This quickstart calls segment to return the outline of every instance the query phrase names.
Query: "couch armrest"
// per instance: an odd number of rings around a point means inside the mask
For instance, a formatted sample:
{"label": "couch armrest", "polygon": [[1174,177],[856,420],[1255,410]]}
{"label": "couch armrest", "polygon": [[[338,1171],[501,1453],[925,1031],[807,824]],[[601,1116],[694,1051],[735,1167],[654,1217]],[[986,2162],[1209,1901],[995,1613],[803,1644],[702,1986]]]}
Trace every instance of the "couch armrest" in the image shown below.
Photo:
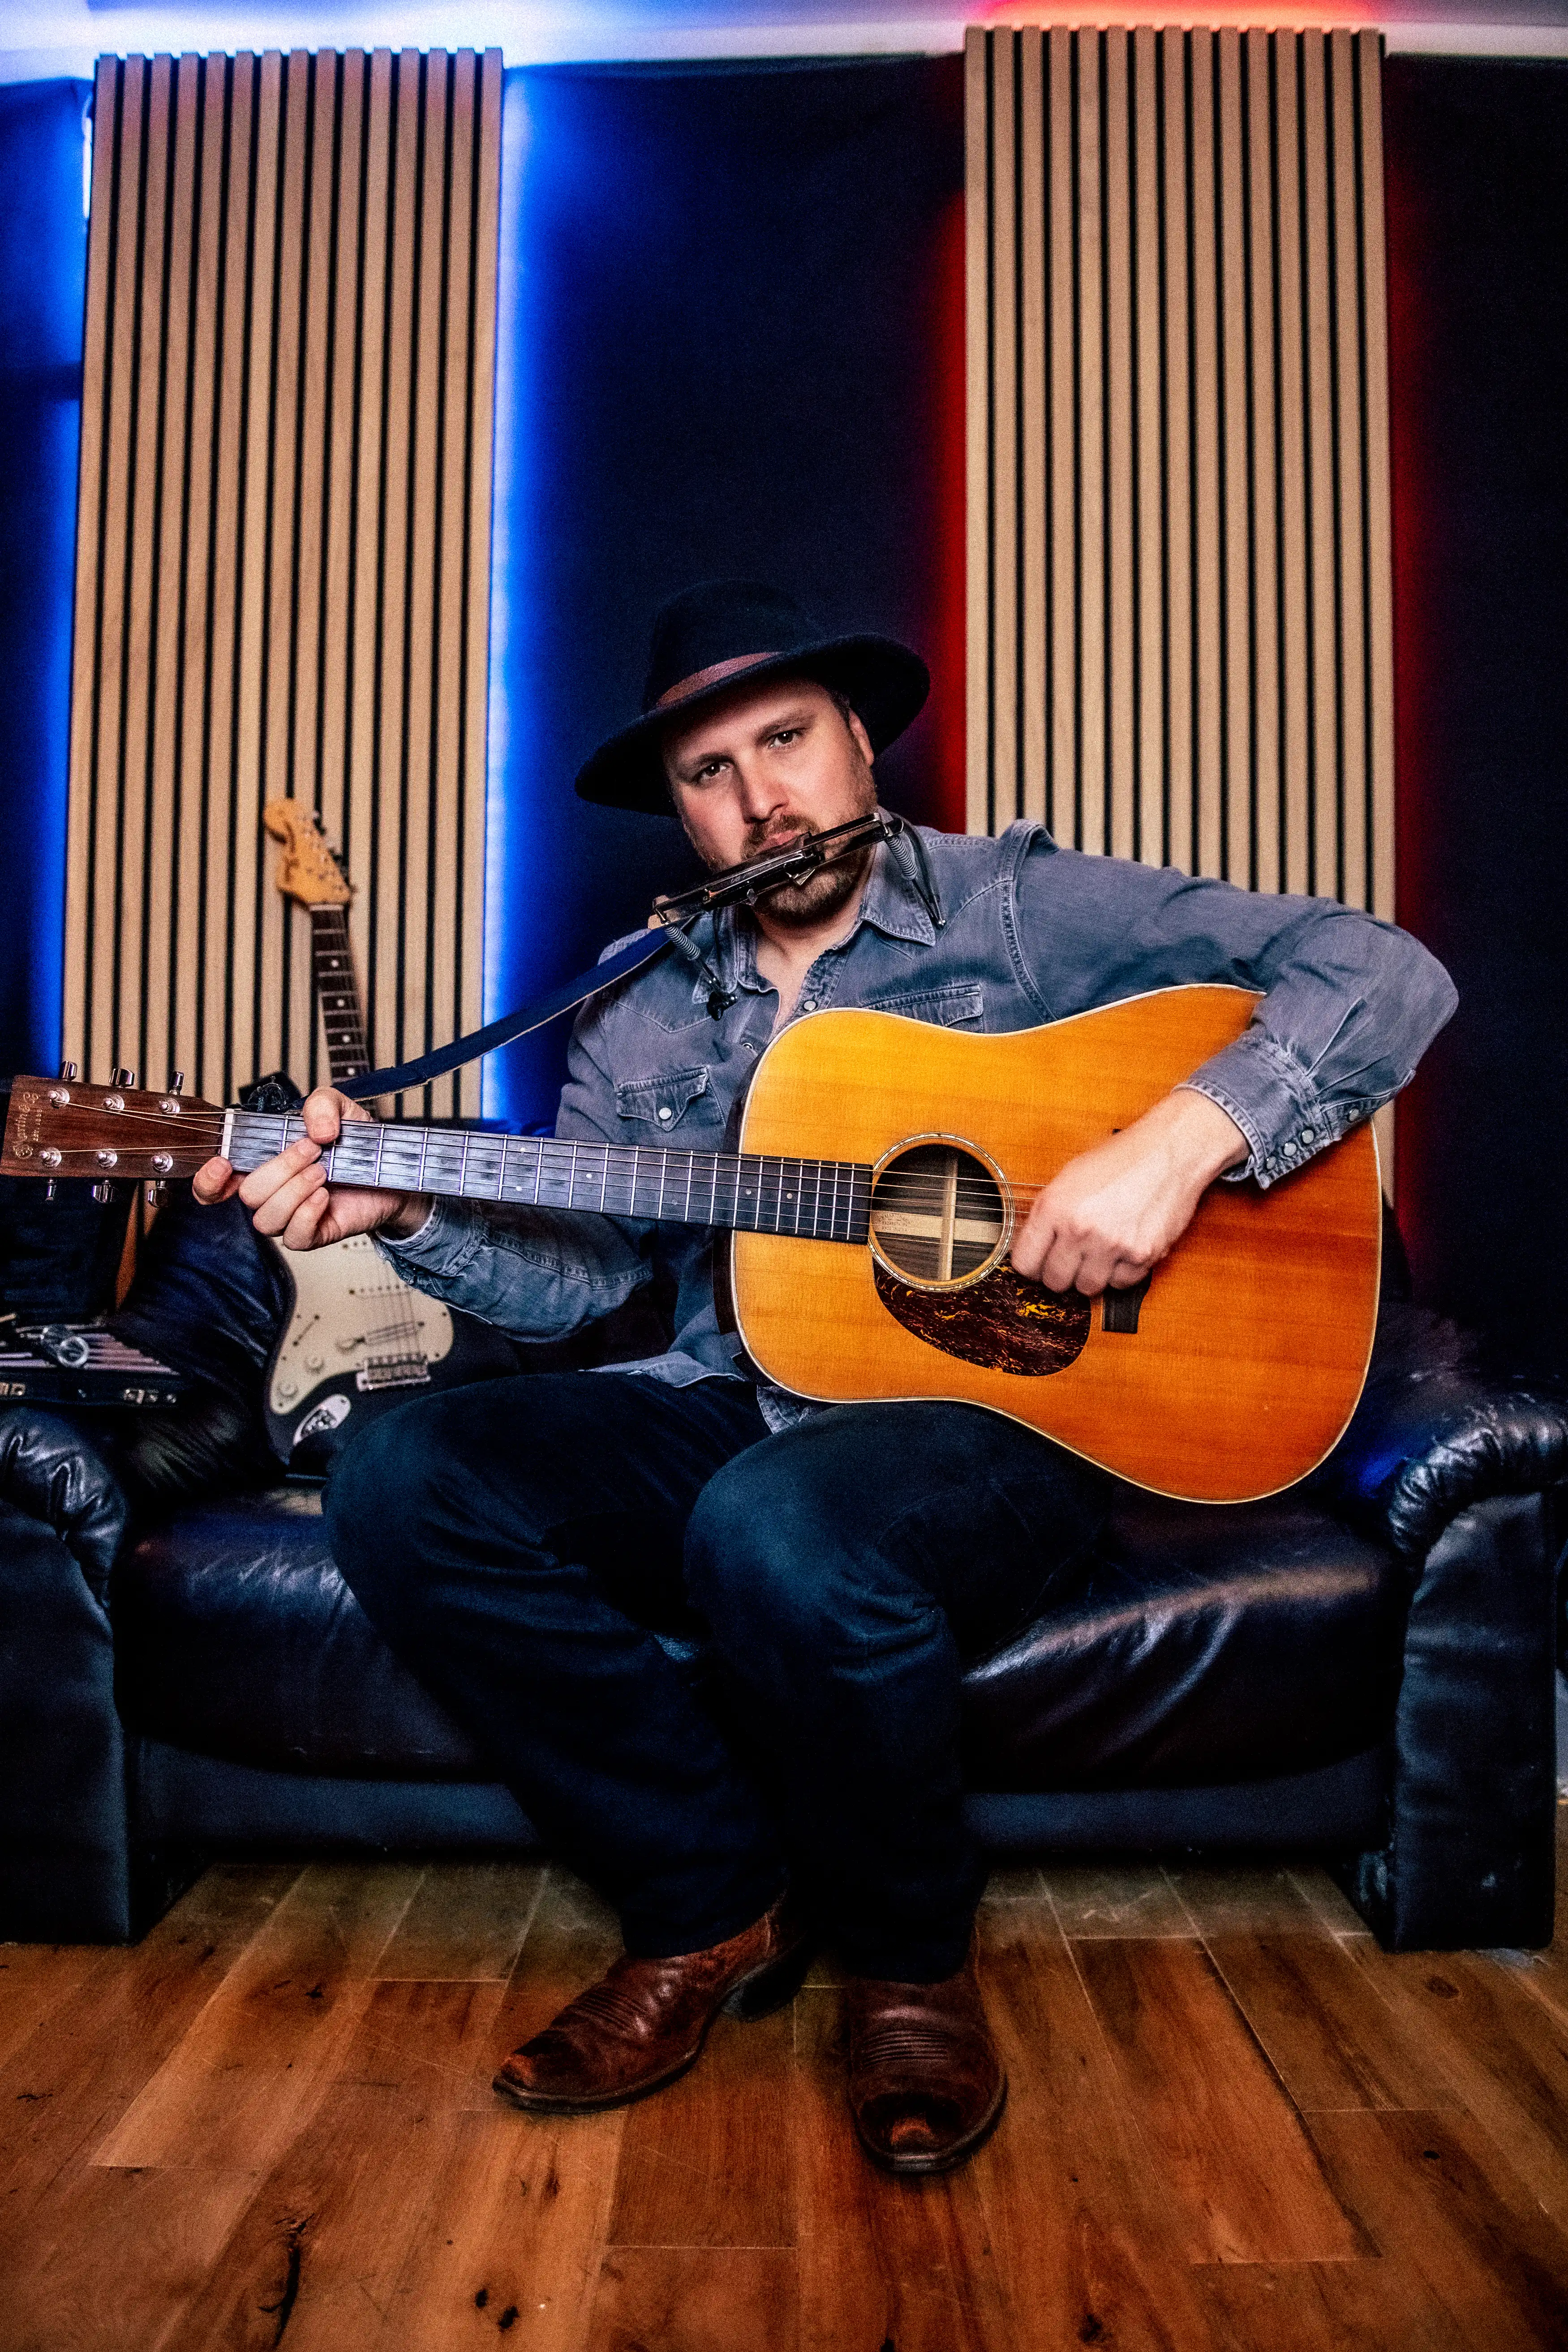
{"label": "couch armrest", "polygon": [[1552,1933],[1555,1832],[1553,1586],[1556,1524],[1568,1470],[1568,1414],[1561,1391],[1490,1361],[1481,1342],[1435,1315],[1405,1303],[1384,1304],[1366,1389],[1345,1437],[1310,1483],[1326,1506],[1405,1559],[1411,1584],[1402,1675],[1393,1734],[1390,1811],[1386,1843],[1346,1864],[1346,1889],[1385,1944],[1394,1949],[1541,1946]]}
{"label": "couch armrest", "polygon": [[1479,1339],[1428,1310],[1397,1301],[1384,1303],[1365,1390],[1345,1436],[1310,1483],[1330,1509],[1411,1561],[1425,1559],[1447,1528],[1472,1507],[1494,1498],[1534,1495],[1568,1479],[1568,1398],[1551,1383],[1490,1364]]}
{"label": "couch armrest", "polygon": [[0,1412],[0,1500],[54,1531],[78,1561],[95,1601],[101,1607],[107,1600],[110,1575],[124,1533],[128,1514],[127,1499],[118,1477],[94,1443],[68,1417],[44,1410],[14,1406]]}

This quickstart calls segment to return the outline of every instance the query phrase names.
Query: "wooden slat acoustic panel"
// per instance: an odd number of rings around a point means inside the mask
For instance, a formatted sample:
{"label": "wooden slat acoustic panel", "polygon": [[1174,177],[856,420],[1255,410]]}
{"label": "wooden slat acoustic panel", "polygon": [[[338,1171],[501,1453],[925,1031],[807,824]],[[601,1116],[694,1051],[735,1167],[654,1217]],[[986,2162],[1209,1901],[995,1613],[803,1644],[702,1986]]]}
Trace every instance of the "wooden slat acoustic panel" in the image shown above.
{"label": "wooden slat acoustic panel", "polygon": [[970,31],[967,47],[969,368],[969,827],[983,832],[1036,815],[1070,844],[1275,889],[1313,891],[1393,914],[1392,658],[1380,39],[1373,34],[1051,29]]}
{"label": "wooden slat acoustic panel", "polygon": [[[224,1100],[256,1075],[281,1066],[307,1085],[325,1070],[311,996],[309,923],[274,887],[262,805],[283,794],[312,806],[348,859],[357,895],[351,922],[376,1061],[402,1060],[479,1022],[480,1002],[490,495],[501,76],[499,51],[105,58],[97,71],[78,542],[64,1029],[67,1053],[95,1074],[129,1064],[156,1082],[179,1066],[198,1092]],[[426,1115],[478,1112],[478,1075],[470,1070],[424,1091]]]}

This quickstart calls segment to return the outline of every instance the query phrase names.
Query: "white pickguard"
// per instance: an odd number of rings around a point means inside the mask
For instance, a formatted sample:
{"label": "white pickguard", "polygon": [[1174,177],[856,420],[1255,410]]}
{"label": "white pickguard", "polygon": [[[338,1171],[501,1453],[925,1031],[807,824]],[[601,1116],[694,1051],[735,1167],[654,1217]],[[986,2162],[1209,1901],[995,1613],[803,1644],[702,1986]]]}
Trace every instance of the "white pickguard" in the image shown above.
{"label": "white pickguard", "polygon": [[360,1386],[414,1385],[425,1378],[424,1370],[412,1367],[401,1376],[398,1368],[408,1357],[422,1358],[425,1366],[442,1360],[452,1349],[455,1328],[448,1308],[402,1281],[366,1234],[312,1251],[281,1253],[295,1292],[295,1309],[272,1366],[268,1402],[274,1413],[287,1417],[325,1380],[349,1373],[359,1376]]}

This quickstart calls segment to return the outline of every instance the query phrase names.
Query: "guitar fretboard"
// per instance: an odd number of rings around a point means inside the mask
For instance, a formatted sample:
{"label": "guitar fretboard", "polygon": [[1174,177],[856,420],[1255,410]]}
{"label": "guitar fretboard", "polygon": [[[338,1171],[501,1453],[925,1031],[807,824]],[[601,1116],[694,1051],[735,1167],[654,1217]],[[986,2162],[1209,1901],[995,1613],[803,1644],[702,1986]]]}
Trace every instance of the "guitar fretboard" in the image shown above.
{"label": "guitar fretboard", "polygon": [[[338,1182],[520,1205],[587,1210],[616,1216],[863,1244],[868,1238],[872,1170],[865,1164],[746,1154],[718,1154],[525,1137],[509,1137],[399,1123],[353,1122],[323,1158],[327,1174]],[[305,1133],[298,1116],[234,1112],[224,1153],[237,1171],[253,1169]]]}
{"label": "guitar fretboard", "polygon": [[353,962],[345,908],[338,905],[312,905],[311,909],[313,975],[321,1010],[331,1080],[335,1086],[372,1066]]}

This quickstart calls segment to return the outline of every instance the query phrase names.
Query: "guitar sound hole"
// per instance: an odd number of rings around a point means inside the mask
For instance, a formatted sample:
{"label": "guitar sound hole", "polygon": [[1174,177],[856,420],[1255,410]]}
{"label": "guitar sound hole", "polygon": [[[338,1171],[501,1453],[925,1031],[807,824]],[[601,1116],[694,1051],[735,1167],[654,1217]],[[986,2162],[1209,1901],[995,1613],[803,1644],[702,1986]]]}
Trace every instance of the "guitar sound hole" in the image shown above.
{"label": "guitar sound hole", "polygon": [[875,1249],[886,1266],[904,1280],[918,1286],[941,1286],[970,1281],[996,1257],[1007,1234],[1007,1212],[993,1171],[975,1155],[946,1141],[921,1141],[891,1158],[879,1174],[872,1190],[870,1221]]}

